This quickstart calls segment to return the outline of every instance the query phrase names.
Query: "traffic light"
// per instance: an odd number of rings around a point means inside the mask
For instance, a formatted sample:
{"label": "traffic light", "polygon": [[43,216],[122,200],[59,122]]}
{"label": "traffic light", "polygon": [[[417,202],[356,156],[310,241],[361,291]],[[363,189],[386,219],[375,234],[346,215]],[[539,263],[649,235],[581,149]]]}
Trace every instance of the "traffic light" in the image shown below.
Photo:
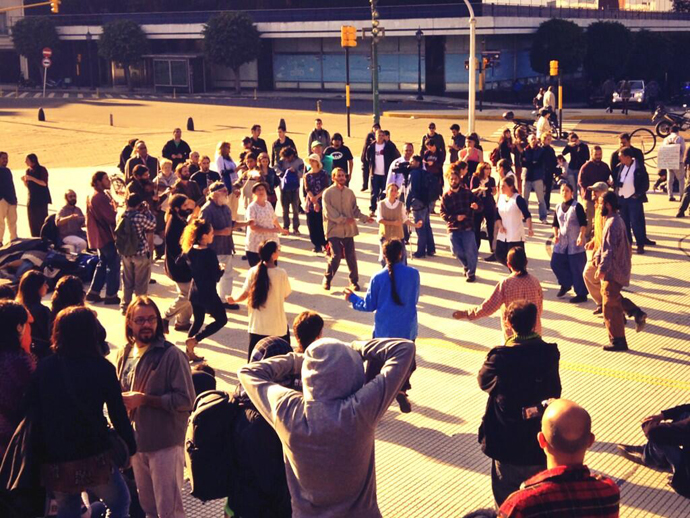
{"label": "traffic light", "polygon": [[356,29],[354,26],[341,26],[341,47],[356,47],[357,44]]}
{"label": "traffic light", "polygon": [[558,76],[559,74],[559,62],[556,60],[551,60],[550,63],[550,76]]}
{"label": "traffic light", "polygon": [[483,57],[482,60],[482,69],[484,69],[484,70],[491,67],[491,62],[489,58],[487,57]]}
{"label": "traffic light", "polygon": [[61,1],[62,0],[51,0],[50,3],[50,9],[52,13],[59,13],[59,8]]}

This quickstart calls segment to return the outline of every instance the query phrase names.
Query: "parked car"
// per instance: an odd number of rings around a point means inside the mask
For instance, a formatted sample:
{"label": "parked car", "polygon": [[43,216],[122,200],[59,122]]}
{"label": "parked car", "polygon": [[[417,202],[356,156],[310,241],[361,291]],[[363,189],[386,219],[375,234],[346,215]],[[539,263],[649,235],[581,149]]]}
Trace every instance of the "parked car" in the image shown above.
{"label": "parked car", "polygon": [[[629,80],[631,95],[629,102],[630,107],[636,106],[645,106],[647,102],[646,93],[646,86],[644,80]],[[624,81],[620,81],[617,86],[617,91],[613,95],[613,103],[618,104],[623,103],[619,93]]]}

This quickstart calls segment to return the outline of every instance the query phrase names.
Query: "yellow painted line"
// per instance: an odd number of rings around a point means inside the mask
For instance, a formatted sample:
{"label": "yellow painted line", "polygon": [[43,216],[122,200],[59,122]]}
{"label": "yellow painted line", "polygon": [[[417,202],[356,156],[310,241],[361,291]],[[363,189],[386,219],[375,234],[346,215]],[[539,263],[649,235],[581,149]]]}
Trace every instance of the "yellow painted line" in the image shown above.
{"label": "yellow painted line", "polygon": [[[560,367],[569,371],[587,373],[621,380],[632,381],[649,385],[662,386],[682,390],[690,391],[690,383],[666,378],[612,369],[577,363],[560,361]],[[419,338],[416,343],[420,348],[427,347],[433,347],[454,350],[462,349],[464,351],[486,355],[489,348],[480,345],[463,343],[457,344],[443,338]],[[347,333],[357,337],[369,337],[371,332],[371,326],[348,321],[334,320],[325,324],[335,331]]]}

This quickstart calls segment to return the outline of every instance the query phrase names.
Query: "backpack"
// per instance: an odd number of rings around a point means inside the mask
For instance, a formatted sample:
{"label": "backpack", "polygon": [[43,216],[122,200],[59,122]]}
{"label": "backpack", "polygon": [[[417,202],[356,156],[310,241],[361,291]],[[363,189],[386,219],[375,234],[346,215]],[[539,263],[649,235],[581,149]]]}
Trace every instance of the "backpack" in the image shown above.
{"label": "backpack", "polygon": [[500,154],[500,150],[498,146],[497,146],[491,152],[489,157],[490,161],[495,168],[496,166],[501,157]]}
{"label": "backpack", "polygon": [[119,254],[126,257],[135,255],[139,247],[139,237],[133,224],[130,217],[126,214],[123,214],[119,220],[115,228],[115,245]]}
{"label": "backpack", "polygon": [[286,170],[281,179],[281,189],[285,191],[294,191],[299,189],[300,183],[299,177],[295,169],[291,167]]}
{"label": "backpack", "polygon": [[188,469],[192,496],[203,501],[224,498],[231,494],[234,472],[233,445],[233,429],[235,420],[241,409],[239,403],[235,397],[227,392],[214,390],[204,392],[197,397],[188,424],[185,441],[185,463]]}

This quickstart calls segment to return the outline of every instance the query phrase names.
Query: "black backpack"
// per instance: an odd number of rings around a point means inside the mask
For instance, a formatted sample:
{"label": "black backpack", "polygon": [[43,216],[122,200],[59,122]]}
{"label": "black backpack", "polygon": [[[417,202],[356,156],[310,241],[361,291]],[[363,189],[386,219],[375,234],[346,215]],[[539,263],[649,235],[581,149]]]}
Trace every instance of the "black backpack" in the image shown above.
{"label": "black backpack", "polygon": [[434,174],[424,171],[422,178],[422,201],[426,206],[430,205],[440,197],[442,189],[438,178]]}
{"label": "black backpack", "polygon": [[189,474],[192,496],[203,501],[225,498],[231,494],[235,463],[233,457],[233,427],[236,417],[241,410],[237,399],[232,395],[223,391],[205,391],[197,397],[188,424],[185,442],[185,459]]}

